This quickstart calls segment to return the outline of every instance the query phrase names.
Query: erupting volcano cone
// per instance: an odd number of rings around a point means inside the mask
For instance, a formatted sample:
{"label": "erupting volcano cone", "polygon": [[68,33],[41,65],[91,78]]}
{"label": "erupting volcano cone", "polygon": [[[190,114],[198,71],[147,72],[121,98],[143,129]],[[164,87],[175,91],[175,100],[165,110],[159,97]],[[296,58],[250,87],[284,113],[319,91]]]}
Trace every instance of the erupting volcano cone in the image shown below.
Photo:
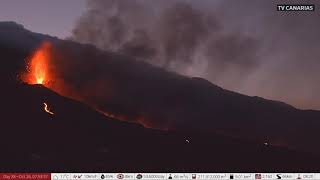
{"label": "erupting volcano cone", "polygon": [[22,80],[27,83],[30,84],[39,84],[46,85],[49,81],[50,76],[49,73],[49,69],[50,51],[51,45],[49,42],[45,42],[41,44],[41,45],[34,53],[28,63],[27,69],[27,73],[26,73],[22,76]]}

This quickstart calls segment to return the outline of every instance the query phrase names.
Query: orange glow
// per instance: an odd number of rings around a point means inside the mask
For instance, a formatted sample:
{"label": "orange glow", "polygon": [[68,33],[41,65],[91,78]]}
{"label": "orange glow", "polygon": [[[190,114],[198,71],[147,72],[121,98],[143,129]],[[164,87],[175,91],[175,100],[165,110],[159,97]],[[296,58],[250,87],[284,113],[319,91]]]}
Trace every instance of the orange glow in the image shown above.
{"label": "orange glow", "polygon": [[130,122],[130,119],[135,121],[136,122],[140,124],[146,128],[150,128],[153,126],[149,125],[148,124],[146,118],[142,117],[134,118],[131,117],[131,118],[124,116],[126,115],[114,114],[110,112],[101,111],[97,109],[97,111],[110,118],[116,119],[118,120]]}
{"label": "orange glow", "polygon": [[46,85],[49,81],[49,64],[50,56],[49,51],[52,45],[48,42],[44,42],[34,53],[28,63],[27,70],[28,71],[24,76],[23,74],[22,80],[30,84],[39,84]]}
{"label": "orange glow", "polygon": [[[19,77],[23,82],[30,84],[40,84],[64,96],[86,103],[105,115],[107,117],[116,119],[122,121],[133,122],[138,123],[142,125],[147,128],[152,127],[147,118],[141,115],[137,116],[129,116],[125,114],[116,113],[111,111],[108,112],[99,110],[99,108],[95,107],[94,103],[89,103],[84,96],[71,85],[67,84],[63,77],[64,76],[59,73],[64,72],[65,69],[62,69],[62,71],[58,71],[60,66],[56,63],[61,62],[61,57],[65,58],[53,45],[49,42],[43,42],[32,54],[28,59],[26,71],[21,73]],[[101,89],[103,89],[103,92],[110,92],[109,87],[104,86],[103,83],[101,86],[98,81],[97,84],[93,84],[90,88],[92,87],[97,88],[97,93],[102,92]],[[51,115],[56,114],[50,108],[46,102],[43,102],[43,111]]]}
{"label": "orange glow", "polygon": [[44,104],[44,108],[45,112],[49,113],[49,114],[53,115],[55,114],[51,111],[50,110],[48,107],[49,106],[45,103],[42,104]]}
{"label": "orange glow", "polygon": [[116,115],[110,112],[101,111],[97,109],[97,111],[101,113],[110,118],[111,118],[123,121],[128,121],[126,117],[121,115]]}

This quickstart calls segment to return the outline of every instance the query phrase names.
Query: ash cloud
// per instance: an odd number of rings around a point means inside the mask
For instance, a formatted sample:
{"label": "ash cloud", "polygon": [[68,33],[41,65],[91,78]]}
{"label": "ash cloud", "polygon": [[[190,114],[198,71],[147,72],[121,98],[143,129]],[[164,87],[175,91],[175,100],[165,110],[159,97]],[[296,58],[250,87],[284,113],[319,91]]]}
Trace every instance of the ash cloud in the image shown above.
{"label": "ash cloud", "polygon": [[[67,89],[79,88],[74,92],[80,92],[77,96],[82,100],[105,112],[113,112],[119,115],[123,114],[129,115],[128,119],[140,122],[147,126],[165,129],[171,129],[181,126],[188,126],[190,119],[201,116],[206,117],[209,113],[205,111],[190,113],[194,107],[187,101],[183,104],[184,100],[189,92],[183,92],[185,88],[195,88],[188,85],[189,79],[178,75],[200,76],[204,77],[210,75],[213,79],[223,77],[223,72],[229,69],[242,72],[242,76],[232,76],[242,82],[259,63],[255,59],[259,51],[260,44],[258,40],[240,31],[228,31],[218,15],[213,12],[194,5],[193,1],[185,1],[177,0],[164,2],[160,1],[126,0],[117,1],[109,0],[105,1],[95,0],[88,1],[87,10],[80,18],[75,27],[71,39],[87,44],[92,44],[106,52],[114,52],[121,55],[109,55],[83,54],[78,57],[60,58],[67,62],[71,59],[79,59],[72,72],[80,72],[79,77],[72,78],[63,86],[73,86]],[[90,65],[83,67],[76,67],[85,58],[90,59]],[[92,64],[100,67],[87,73],[80,69],[93,69]],[[60,72],[62,77],[68,77],[70,72]],[[81,77],[84,73],[91,77],[87,79]],[[69,50],[63,53],[60,49],[57,54],[68,54]],[[163,67],[159,70],[153,66]],[[81,79],[81,83],[77,83],[77,79]],[[165,71],[170,71],[178,74],[169,73]],[[129,61],[123,60],[125,56]]]}
{"label": "ash cloud", "polygon": [[172,129],[176,127],[175,123],[176,119],[174,117],[180,117],[180,113],[177,113],[176,109],[179,102],[174,99],[180,92],[185,83],[189,82],[188,78],[172,73],[167,72],[163,69],[157,68],[144,62],[138,61],[127,56],[117,54],[110,52],[99,51],[94,46],[82,45],[70,42],[56,42],[50,52],[52,61],[51,68],[52,79],[49,85],[50,88],[61,94],[84,102],[109,115],[114,115],[117,119],[136,122],[143,124],[144,126],[162,129]]}
{"label": "ash cloud", "polygon": [[219,16],[208,10],[194,6],[195,3],[191,1],[181,1],[177,0],[164,2],[156,1],[152,3],[141,0],[104,1],[96,0],[87,2],[87,10],[79,20],[73,31],[73,39],[83,43],[88,43],[96,45],[100,49],[118,52],[176,72],[187,75],[206,75],[209,71],[212,76],[217,76],[227,68],[244,69],[243,72],[250,72],[252,68],[258,65],[254,60],[259,51],[259,41],[255,39],[251,42],[252,37],[241,32],[226,32],[224,23],[219,20]]}
{"label": "ash cloud", "polygon": [[[207,79],[225,88],[250,95],[255,95],[287,102],[301,108],[320,108],[320,99],[316,96],[320,88],[318,84],[319,70],[318,56],[320,56],[318,49],[320,40],[318,33],[320,29],[318,5],[320,5],[318,1],[303,1],[316,5],[316,10],[312,12],[276,12],[276,1],[257,2],[253,0],[245,0],[240,2],[219,0],[215,1],[208,0],[194,1],[187,0],[159,1],[131,0],[94,0],[87,2],[87,10],[75,25],[72,38],[79,42],[92,44],[101,49],[121,53],[180,74],[191,76],[199,76]],[[302,3],[297,1],[281,1],[281,3]]]}

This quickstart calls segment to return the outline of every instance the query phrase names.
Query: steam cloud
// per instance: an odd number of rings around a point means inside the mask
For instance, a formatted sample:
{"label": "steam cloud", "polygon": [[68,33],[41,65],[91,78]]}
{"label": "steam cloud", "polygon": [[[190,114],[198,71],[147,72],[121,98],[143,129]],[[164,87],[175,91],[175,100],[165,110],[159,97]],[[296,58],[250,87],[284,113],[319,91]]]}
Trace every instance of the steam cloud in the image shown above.
{"label": "steam cloud", "polygon": [[[71,38],[79,42],[93,44],[101,49],[120,53],[184,75],[203,77],[225,88],[247,94],[262,96],[267,98],[281,100],[302,108],[320,109],[320,97],[315,95],[320,89],[318,82],[320,63],[318,62],[320,37],[318,33],[320,29],[319,14],[319,1],[309,1],[304,3],[311,3],[316,5],[316,12],[276,12],[277,1],[270,1],[259,3],[249,0],[239,2],[229,1],[184,1],[180,0],[164,1],[124,0],[89,0],[87,4],[87,10],[80,18],[75,27]],[[297,1],[283,1],[283,3],[300,3]]]}

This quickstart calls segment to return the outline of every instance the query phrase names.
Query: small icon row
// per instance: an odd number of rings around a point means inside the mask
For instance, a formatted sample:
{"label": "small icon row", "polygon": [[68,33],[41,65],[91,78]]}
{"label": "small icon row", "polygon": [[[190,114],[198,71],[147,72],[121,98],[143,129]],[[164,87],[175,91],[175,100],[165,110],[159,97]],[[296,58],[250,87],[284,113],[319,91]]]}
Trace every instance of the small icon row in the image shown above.
{"label": "small icon row", "polygon": [[203,180],[207,179],[222,180],[229,180],[227,179],[234,180],[261,180],[282,179],[286,180],[303,179],[305,180],[318,179],[320,180],[320,174],[314,173],[51,173],[51,179],[58,180],[64,180],[68,179],[73,180],[112,180],[110,179],[119,180],[127,180],[142,179],[151,180],[172,179],[183,180],[183,179],[187,180],[196,179]]}

